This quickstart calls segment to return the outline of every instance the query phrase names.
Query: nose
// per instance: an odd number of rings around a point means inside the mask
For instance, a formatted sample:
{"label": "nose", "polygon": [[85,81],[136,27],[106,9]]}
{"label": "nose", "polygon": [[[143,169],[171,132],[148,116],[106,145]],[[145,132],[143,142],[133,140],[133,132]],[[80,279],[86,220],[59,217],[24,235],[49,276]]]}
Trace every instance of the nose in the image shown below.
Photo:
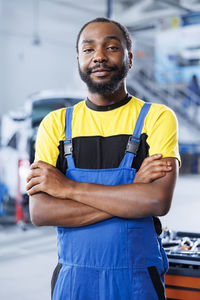
{"label": "nose", "polygon": [[94,54],[94,55],[93,59],[94,63],[102,63],[107,62],[107,56],[106,56],[104,51],[102,50],[104,49],[97,49]]}

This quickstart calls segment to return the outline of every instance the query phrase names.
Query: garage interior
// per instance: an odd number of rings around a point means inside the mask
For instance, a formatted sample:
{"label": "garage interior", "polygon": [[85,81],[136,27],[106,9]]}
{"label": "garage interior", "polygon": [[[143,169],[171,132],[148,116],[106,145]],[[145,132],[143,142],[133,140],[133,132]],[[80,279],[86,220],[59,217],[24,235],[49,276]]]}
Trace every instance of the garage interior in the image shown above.
{"label": "garage interior", "polygon": [[50,300],[50,280],[56,261],[56,234],[54,229],[46,227],[34,228],[30,222],[28,208],[28,197],[25,190],[25,179],[30,166],[34,159],[34,147],[38,126],[44,116],[50,111],[60,107],[73,105],[86,97],[87,93],[85,86],[79,78],[75,45],[77,35],[83,24],[92,19],[102,16],[116,20],[127,27],[132,36],[134,58],[133,67],[127,79],[128,92],[136,97],[149,102],[165,104],[176,113],[179,125],[179,148],[182,164],[170,211],[167,215],[161,218],[163,230],[162,236],[169,262],[169,270],[165,278],[167,299],[200,299],[200,223],[199,219],[200,199],[200,95],[190,89],[190,82],[195,73],[200,85],[200,0],[104,0],[100,1],[94,0],[0,0],[0,146],[0,259],[1,263],[0,286],[0,299],[31,300]]}

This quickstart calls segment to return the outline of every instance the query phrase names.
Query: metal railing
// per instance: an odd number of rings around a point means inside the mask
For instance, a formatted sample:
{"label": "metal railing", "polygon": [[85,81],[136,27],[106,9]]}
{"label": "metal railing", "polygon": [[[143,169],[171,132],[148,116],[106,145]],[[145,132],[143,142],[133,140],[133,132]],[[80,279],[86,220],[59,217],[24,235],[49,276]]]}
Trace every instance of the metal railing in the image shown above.
{"label": "metal railing", "polygon": [[154,75],[149,72],[142,69],[137,69],[129,79],[128,84],[130,90],[134,90],[136,96],[147,101],[164,104],[168,106],[174,110],[178,117],[180,117],[185,124],[185,125],[189,125],[199,131],[200,129],[200,98],[186,87],[186,86],[173,83],[174,84],[161,84],[157,83],[154,79]]}

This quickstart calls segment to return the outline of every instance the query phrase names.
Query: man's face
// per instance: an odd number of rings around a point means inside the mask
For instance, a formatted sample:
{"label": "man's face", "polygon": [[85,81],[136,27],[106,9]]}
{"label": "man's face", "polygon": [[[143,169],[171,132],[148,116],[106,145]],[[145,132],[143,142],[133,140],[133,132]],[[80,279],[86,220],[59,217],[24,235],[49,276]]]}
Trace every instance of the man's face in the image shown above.
{"label": "man's face", "polygon": [[78,49],[78,61],[79,71],[81,78],[87,85],[90,92],[101,94],[113,94],[120,86],[120,85],[125,78],[132,63],[132,56],[128,52],[125,39],[120,29],[114,23],[90,23],[82,32],[79,40]]}

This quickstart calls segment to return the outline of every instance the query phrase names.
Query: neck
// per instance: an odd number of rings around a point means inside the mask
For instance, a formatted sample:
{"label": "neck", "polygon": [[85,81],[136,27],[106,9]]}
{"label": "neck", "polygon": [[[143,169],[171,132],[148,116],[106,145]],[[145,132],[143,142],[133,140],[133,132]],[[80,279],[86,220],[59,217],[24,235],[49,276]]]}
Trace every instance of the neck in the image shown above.
{"label": "neck", "polygon": [[102,94],[92,93],[89,91],[88,92],[88,97],[90,101],[96,105],[104,106],[107,105],[113,104],[118,102],[122,100],[126,96],[127,92],[126,88],[125,87],[125,83],[123,82],[119,88],[118,90],[111,94],[105,95]]}

